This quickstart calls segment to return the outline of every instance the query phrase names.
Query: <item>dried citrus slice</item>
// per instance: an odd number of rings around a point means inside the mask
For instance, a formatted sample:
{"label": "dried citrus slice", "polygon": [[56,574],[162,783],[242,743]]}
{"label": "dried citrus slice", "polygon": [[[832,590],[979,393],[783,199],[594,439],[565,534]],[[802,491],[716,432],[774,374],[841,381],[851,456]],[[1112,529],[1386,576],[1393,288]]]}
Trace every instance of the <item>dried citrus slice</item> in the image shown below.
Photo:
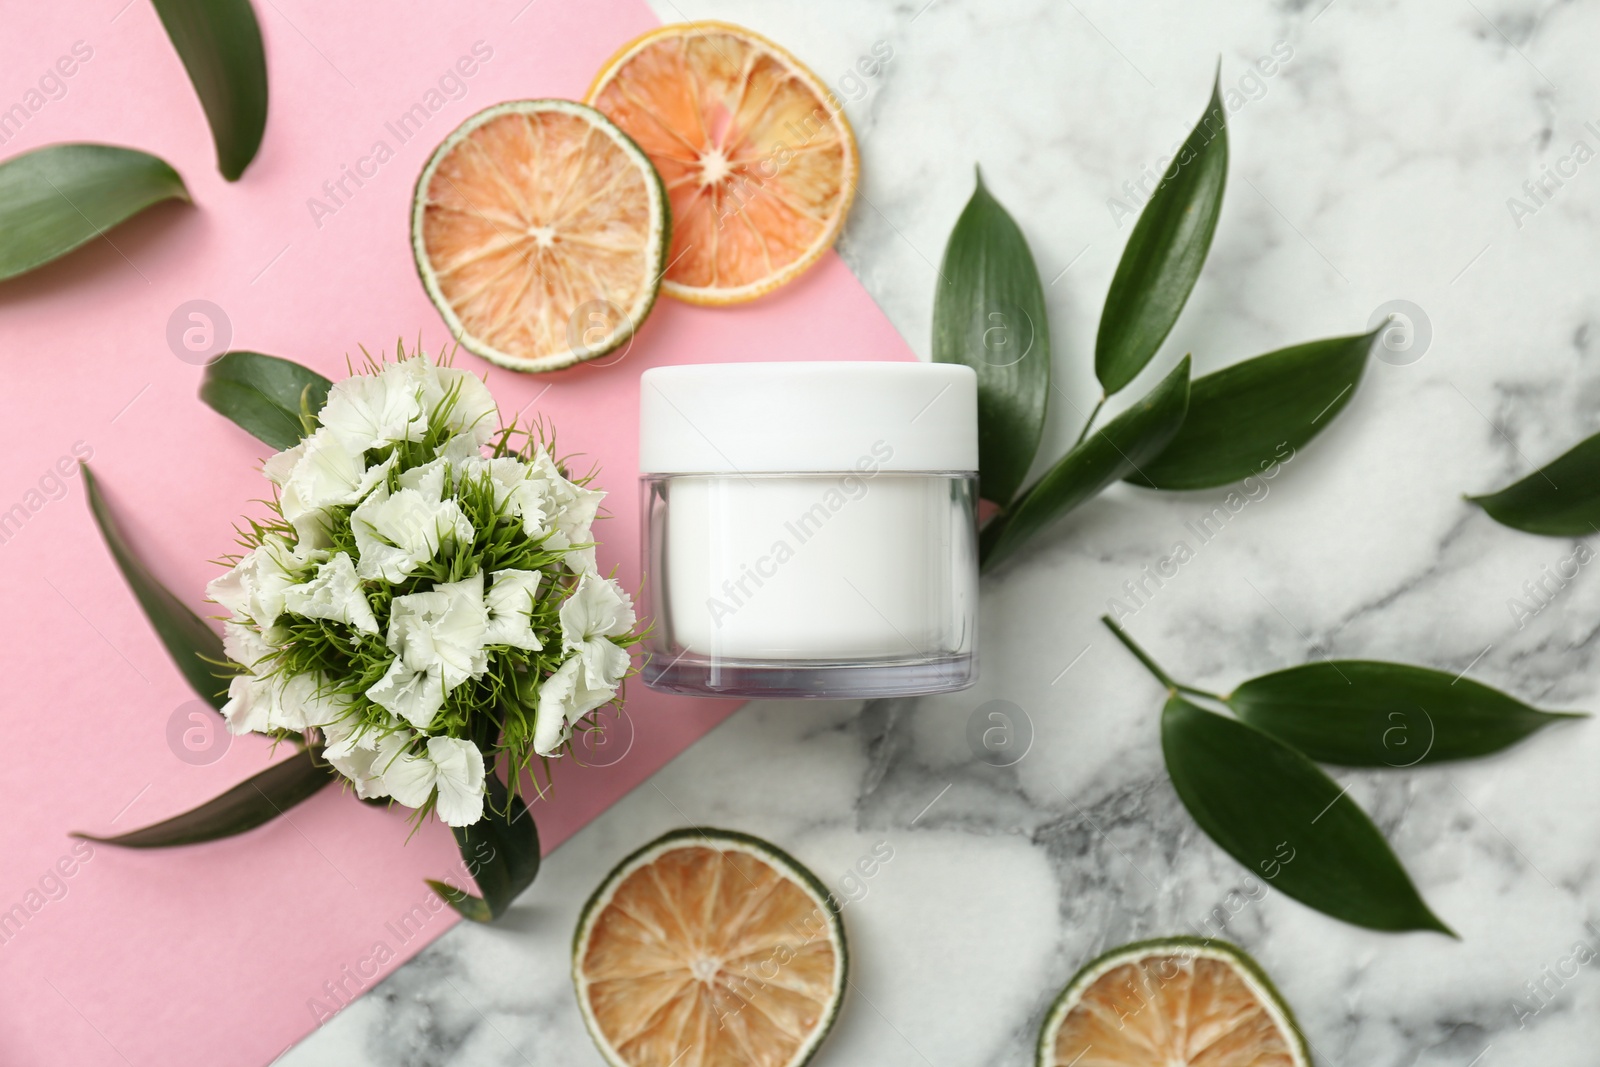
{"label": "dried citrus slice", "polygon": [[691,828],[668,833],[624,859],[593,894],[581,914],[574,940],[574,980],[580,1008],[590,1033],[607,1062],[615,1067],[718,1067],[737,1065],[796,1067],[809,1059],[833,1025],[847,978],[847,952],[838,904],[812,873],[774,845],[748,835],[710,828]]}
{"label": "dried citrus slice", "polygon": [[661,181],[647,157],[631,139],[596,110],[567,100],[505,102],[473,115],[446,138],[429,159],[417,182],[412,209],[412,246],[424,288],[460,344],[477,355],[516,371],[549,371],[601,356],[626,343],[655,303],[670,236],[670,215]]}
{"label": "dried citrus slice", "polygon": [[724,304],[752,300],[791,280],[816,261],[838,236],[854,193],[859,163],[853,134],[837,100],[816,76],[783,49],[747,29],[721,22],[705,21],[666,25],[627,44],[603,67],[586,98],[632,136],[656,164],[671,199],[675,229],[664,286],[667,294],[693,303]]}
{"label": "dried citrus slice", "polygon": [[1174,1067],[1310,1067],[1311,1058],[1291,1012],[1256,963],[1240,949],[1225,942],[1182,937],[1133,943],[1106,953],[1080,970],[1053,1005],[1041,1030],[1036,1059],[1038,1067],[1122,1067],[1126,1065]]}

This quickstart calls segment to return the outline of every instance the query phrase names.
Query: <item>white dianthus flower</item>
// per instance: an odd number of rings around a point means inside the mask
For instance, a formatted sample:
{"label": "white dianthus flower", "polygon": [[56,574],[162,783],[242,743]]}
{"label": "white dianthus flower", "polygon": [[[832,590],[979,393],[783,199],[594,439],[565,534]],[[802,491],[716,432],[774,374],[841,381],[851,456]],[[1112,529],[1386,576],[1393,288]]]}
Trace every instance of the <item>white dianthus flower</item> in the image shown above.
{"label": "white dianthus flower", "polygon": [[356,504],[384,480],[393,464],[393,456],[369,468],[363,451],[352,447],[330,429],[322,428],[297,446],[269,462],[267,475],[281,487],[280,504],[284,517],[292,523],[303,517],[336,506]]}
{"label": "white dianthus flower", "polygon": [[481,675],[488,665],[484,646],[489,618],[483,602],[483,574],[479,572],[469,579],[435,586],[431,591],[400,596],[392,601],[387,642],[395,657],[383,678],[366,692],[370,700],[418,729],[428,728],[450,691],[469,678]]}
{"label": "white dianthus flower", "polygon": [[340,552],[320,565],[315,577],[307,582],[286,588],[283,592],[284,610],[305,617],[346,623],[365,633],[378,633],[378,626],[370,605],[361,588],[354,565],[346,552]]}
{"label": "white dianthus flower", "polygon": [[609,639],[627,634],[637,619],[630,599],[614,581],[586,573],[560,610],[563,650],[573,653],[541,687],[535,721],[534,749],[545,756],[559,748],[570,736],[571,723],[613,699],[630,663],[627,651]]}
{"label": "white dianthus flower", "polygon": [[247,668],[253,668],[273,652],[273,646],[255,626],[229,620],[224,623],[223,648],[230,660]]}
{"label": "white dianthus flower", "polygon": [[628,594],[596,572],[592,529],[603,494],[569,480],[543,444],[510,451],[492,397],[482,379],[419,354],[333,384],[310,437],[268,459],[263,472],[278,489],[275,518],[243,531],[249,551],[206,589],[225,612],[223,651],[238,668],[222,711],[231,732],[300,733],[364,799],[388,797],[404,806],[432,811],[449,826],[469,826],[484,816],[489,761],[524,767],[532,754],[553,755],[570,739],[573,723],[616,697],[626,672],[636,616]]}
{"label": "white dianthus flower", "polygon": [[357,453],[401,441],[421,441],[428,425],[422,401],[423,381],[413,361],[387,365],[376,375],[354,375],[334,385],[318,417],[319,423],[349,449]]}
{"label": "white dianthus flower", "polygon": [[285,678],[275,674],[247,674],[237,676],[230,681],[229,698],[221,710],[231,733],[268,732],[280,730],[299,731],[337,721],[349,711],[350,699],[329,691],[327,678],[321,674],[300,673]]}
{"label": "white dianthus flower", "polygon": [[358,551],[357,573],[364,579],[382,579],[391,583],[401,582],[421,564],[433,558],[446,540],[472,541],[475,531],[455,500],[445,499],[434,484],[432,493],[425,488],[403,488],[391,494],[385,486],[380,486],[351,513],[350,523]]}
{"label": "white dianthus flower", "polygon": [[[591,527],[605,493],[580,486],[563,477],[547,450],[540,446],[532,463],[533,473],[529,483],[544,487],[537,506],[538,522],[534,523],[532,507],[524,511],[524,522],[530,536],[538,536],[535,530],[549,533],[547,543],[551,548],[563,549],[592,541]],[[591,547],[568,553],[563,560],[573,573],[587,574],[596,571],[595,551]]]}
{"label": "white dianthus flower", "polygon": [[543,646],[532,627],[532,614],[542,576],[539,571],[501,570],[492,574],[492,582],[484,597],[488,620],[485,643],[508,645],[530,651],[540,650]]}
{"label": "white dianthus flower", "polygon": [[615,688],[592,688],[586,683],[582,659],[575,656],[568,659],[539,687],[533,747],[537,754],[547,756],[553,754],[571,736],[571,725],[593,710],[604,705],[615,697]]}
{"label": "white dianthus flower", "polygon": [[494,436],[498,427],[498,409],[483,380],[466,370],[449,367],[437,367],[423,357],[432,376],[425,378],[423,400],[431,415],[439,414],[443,425],[453,432],[469,436],[480,446],[488,443]]}
{"label": "white dianthus flower", "polygon": [[381,773],[377,767],[379,734],[372,730],[363,728],[347,719],[341,719],[321,727],[326,744],[323,754],[330,764],[353,784],[358,796],[364,800],[387,795],[383,787]]}
{"label": "white dianthus flower", "polygon": [[615,687],[627,671],[628,654],[608,638],[626,635],[635,624],[636,618],[631,600],[615,581],[586,573],[560,609],[563,651],[576,652],[584,667],[584,684],[593,689]]}
{"label": "white dianthus flower", "polygon": [[421,807],[437,789],[435,810],[442,821],[451,826],[469,825],[481,818],[484,804],[485,767],[481,753],[470,740],[438,736],[429,738],[421,749],[403,749],[389,738],[379,743],[374,766],[381,773],[381,790],[407,807]]}
{"label": "white dianthus flower", "polygon": [[280,536],[270,533],[260,545],[248,553],[224,575],[208,583],[206,590],[208,598],[228,609],[235,620],[249,619],[264,630],[271,627],[283,611],[284,590],[299,583],[303,574],[324,556],[323,552],[292,546]]}

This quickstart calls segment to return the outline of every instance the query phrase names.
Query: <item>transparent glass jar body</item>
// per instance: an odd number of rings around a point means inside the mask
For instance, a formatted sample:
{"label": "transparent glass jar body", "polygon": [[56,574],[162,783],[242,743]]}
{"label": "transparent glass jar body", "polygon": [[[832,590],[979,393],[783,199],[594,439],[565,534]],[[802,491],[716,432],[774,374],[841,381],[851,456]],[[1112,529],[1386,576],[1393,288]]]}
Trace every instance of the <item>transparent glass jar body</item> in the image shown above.
{"label": "transparent glass jar body", "polygon": [[644,602],[651,625],[643,677],[649,686],[678,693],[835,699],[931,693],[963,689],[976,680],[976,476],[970,472],[853,472],[658,474],[642,478],[645,558]]}

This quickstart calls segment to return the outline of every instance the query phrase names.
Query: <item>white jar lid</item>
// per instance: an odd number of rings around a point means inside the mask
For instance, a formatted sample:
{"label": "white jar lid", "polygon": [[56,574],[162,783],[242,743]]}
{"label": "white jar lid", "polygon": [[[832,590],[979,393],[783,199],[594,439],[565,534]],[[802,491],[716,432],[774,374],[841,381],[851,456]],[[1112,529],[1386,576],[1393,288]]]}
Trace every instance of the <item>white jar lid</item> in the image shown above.
{"label": "white jar lid", "polygon": [[867,469],[901,471],[977,471],[977,384],[974,370],[961,365],[916,362],[839,362],[766,362],[667,366],[646,370],[641,377],[640,420],[640,469],[642,473],[831,472]]}

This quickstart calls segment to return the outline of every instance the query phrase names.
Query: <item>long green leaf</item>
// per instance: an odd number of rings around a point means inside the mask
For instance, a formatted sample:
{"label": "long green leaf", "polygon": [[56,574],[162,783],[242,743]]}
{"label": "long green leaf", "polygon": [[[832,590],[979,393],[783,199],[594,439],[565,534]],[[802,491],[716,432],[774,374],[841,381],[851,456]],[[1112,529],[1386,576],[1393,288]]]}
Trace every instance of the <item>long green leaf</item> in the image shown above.
{"label": "long green leaf", "polygon": [[220,709],[225,700],[226,685],[217,677],[215,664],[227,661],[222,643],[215,631],[155,578],[124,540],[100,492],[97,480],[88,466],[83,464],[82,474],[92,515],[118,567],[175,664],[196,693]]}
{"label": "long green leaf", "polygon": [[1586,439],[1561,456],[1517,482],[1495,493],[1467,497],[1501,524],[1530,533],[1555,536],[1583,536],[1600,532],[1600,433]]}
{"label": "long green leaf", "polygon": [[487,795],[483,817],[474,825],[452,828],[464,865],[476,882],[482,898],[440,881],[427,880],[427,884],[466,919],[487,924],[502,916],[515,898],[535,880],[541,862],[540,845],[534,819],[520,798],[512,795],[491,768],[486,774]]}
{"label": "long green leaf", "polygon": [[1359,926],[1388,931],[1433,930],[1455,936],[1429,909],[1376,826],[1339,786],[1302,754],[1250,725],[1205,710],[1175,695],[1168,700],[1162,714],[1162,745],[1168,772],[1180,798],[1198,824],[1224,851],[1287,895],[1334,918]]}
{"label": "long green leaf", "polygon": [[1159,453],[1182,425],[1188,404],[1190,359],[1186,356],[1149,394],[1071,450],[1022,497],[1009,513],[998,517],[982,530],[979,556],[985,569],[1003,561],[1043,528],[1049,526],[1117,480],[1137,471],[1148,460]]}
{"label": "long green leaf", "polygon": [[268,102],[267,72],[259,24],[249,0],[154,0],[155,8],[195,88],[212,131],[220,172],[229,181],[237,180],[255,157],[264,133]]}
{"label": "long green leaf", "polygon": [[980,495],[1002,506],[1009,504],[1027,473],[1038,448],[1044,422],[1051,370],[1048,321],[1042,286],[1026,238],[1002,205],[989,194],[978,172],[974,192],[954,227],[944,253],[933,306],[932,353],[935,361],[971,365],[978,376]]}
{"label": "long green leaf", "polygon": [[334,780],[329,768],[318,763],[318,751],[302,749],[289,759],[278,762],[201,806],[153,825],[118,836],[105,837],[79,833],[72,835],[96,842],[132,848],[160,848],[207,842],[237,835],[262,825],[315,794]]}
{"label": "long green leaf", "polygon": [[1228,161],[1226,117],[1217,80],[1204,115],[1189,134],[1136,222],[1111,283],[1099,327],[1095,355],[1095,372],[1108,396],[1128,385],[1150,361],[1174,325],[1197,280],[1209,250],[1221,208]]}
{"label": "long green leaf", "polygon": [[289,360],[249,351],[233,351],[225,354],[207,366],[198,395],[204,402],[260,440],[278,450],[291,448],[303,438],[302,405],[314,415],[325,402],[332,382],[321,375]]}
{"label": "long green leaf", "polygon": [[138,150],[103,144],[74,143],[45,146],[0,163],[0,281],[20,275],[61,256],[91,240],[157,202],[191,199],[179,174],[163,160]]}
{"label": "long green leaf", "polygon": [[1154,488],[1180,490],[1210,488],[1264,473],[1268,476],[1335,419],[1352,398],[1366,364],[1374,333],[1321,340],[1289,347],[1239,363],[1194,381],[1184,425],[1162,452],[1128,477],[1128,481]]}
{"label": "long green leaf", "polygon": [[1586,717],[1581,713],[1540,711],[1492,688],[1464,678],[1421,667],[1375,661],[1322,661],[1279,671],[1244,682],[1226,701],[1239,718],[1287,743],[1314,760],[1347,766],[1402,767],[1484,756],[1507,748],[1543,727],[1565,719]]}

